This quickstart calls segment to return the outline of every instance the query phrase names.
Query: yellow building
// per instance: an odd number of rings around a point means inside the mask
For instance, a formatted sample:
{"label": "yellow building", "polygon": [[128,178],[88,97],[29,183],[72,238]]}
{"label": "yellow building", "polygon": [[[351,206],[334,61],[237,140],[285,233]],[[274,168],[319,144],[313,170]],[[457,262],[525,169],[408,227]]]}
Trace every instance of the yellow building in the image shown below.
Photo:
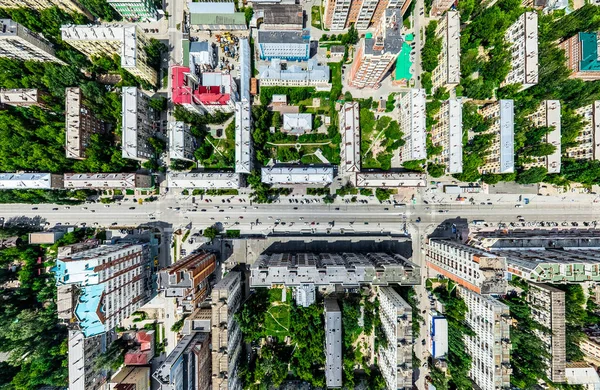
{"label": "yellow building", "polygon": [[[110,389],[130,388],[136,390],[148,390],[151,388],[150,377],[150,367],[140,366],[124,366],[118,373],[114,375],[110,381]],[[123,385],[129,385],[127,387]]]}

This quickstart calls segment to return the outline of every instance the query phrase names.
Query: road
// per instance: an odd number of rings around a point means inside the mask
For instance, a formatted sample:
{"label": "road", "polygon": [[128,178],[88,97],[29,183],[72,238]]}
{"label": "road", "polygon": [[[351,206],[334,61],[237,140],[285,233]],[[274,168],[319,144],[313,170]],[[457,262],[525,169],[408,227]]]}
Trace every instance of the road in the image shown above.
{"label": "road", "polygon": [[[425,25],[424,4],[424,0],[417,0],[414,9],[413,17],[415,36],[415,62],[414,60],[415,68],[415,73],[412,80],[415,80],[415,87],[420,88],[421,83],[420,79],[421,73],[421,49],[423,44],[421,36],[425,34],[420,32],[424,29]],[[423,14],[421,14],[421,10],[423,10]]]}

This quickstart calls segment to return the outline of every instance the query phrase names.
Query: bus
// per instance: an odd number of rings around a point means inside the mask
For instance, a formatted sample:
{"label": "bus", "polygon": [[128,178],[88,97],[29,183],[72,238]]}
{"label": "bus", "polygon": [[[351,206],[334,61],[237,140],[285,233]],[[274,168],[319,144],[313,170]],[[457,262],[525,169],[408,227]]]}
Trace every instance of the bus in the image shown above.
{"label": "bus", "polygon": [[406,204],[395,204],[394,207],[397,208],[405,208],[406,206]]}

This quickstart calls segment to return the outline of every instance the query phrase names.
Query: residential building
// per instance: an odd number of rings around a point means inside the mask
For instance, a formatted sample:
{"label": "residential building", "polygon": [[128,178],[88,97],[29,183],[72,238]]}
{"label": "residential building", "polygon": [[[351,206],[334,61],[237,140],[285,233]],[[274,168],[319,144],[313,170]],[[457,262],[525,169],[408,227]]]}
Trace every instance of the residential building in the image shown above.
{"label": "residential building", "polygon": [[342,386],[342,333],[342,314],[336,298],[332,297],[327,297],[324,302],[325,314],[325,358],[326,356],[325,370],[326,384],[327,388],[341,388]]}
{"label": "residential building", "polygon": [[315,303],[316,301],[316,292],[315,285],[311,283],[303,284],[295,288],[295,301],[298,306],[307,307]]}
{"label": "residential building", "polygon": [[428,341],[429,351],[433,359],[437,359],[444,358],[448,353],[448,323],[446,318],[433,311],[429,313],[429,320],[428,322],[429,326]]}
{"label": "residential building", "polygon": [[[210,332],[211,330],[212,310],[209,302],[207,301],[200,305],[200,307],[196,309],[189,315],[185,317],[184,324],[181,332],[184,336],[195,332]],[[211,371],[209,368],[209,372]]]}
{"label": "residential building", "polygon": [[251,131],[252,129],[252,120],[251,103],[248,101],[236,103],[235,116],[235,172],[249,174],[252,172],[253,164],[253,143]]}
{"label": "residential building", "polygon": [[192,254],[159,271],[157,283],[160,290],[164,291],[165,298],[176,298],[177,302],[177,311],[180,313],[193,311],[209,296],[209,277],[216,270],[216,254],[201,252]]}
{"label": "residential building", "polygon": [[0,7],[5,8],[23,8],[34,9],[38,11],[55,6],[68,13],[79,13],[83,14],[91,20],[95,19],[78,1],[74,0],[1,0]]}
{"label": "residential building", "polygon": [[272,184],[288,185],[297,184],[313,185],[317,184],[322,185],[327,185],[333,183],[334,173],[334,168],[331,166],[322,167],[306,166],[275,166],[271,167],[261,167],[261,180],[263,183]]}
{"label": "residential building", "polygon": [[339,120],[340,132],[342,136],[341,155],[341,160],[340,169],[343,174],[360,172],[361,168],[361,160],[360,147],[361,143],[360,136],[360,131],[359,112],[360,114],[359,102],[345,102],[339,114]]}
{"label": "residential building", "polygon": [[[355,25],[356,30],[366,30],[371,24],[372,19],[378,4],[380,0],[362,0],[361,5],[356,18]],[[354,1],[355,4],[360,2]]]}
{"label": "residential building", "polygon": [[239,100],[237,86],[231,75],[218,72],[200,72],[192,71],[189,67],[177,66],[172,67],[172,84],[173,90],[172,97],[173,103],[179,104],[192,111],[202,114],[206,113],[213,114],[218,111],[230,113],[235,111],[235,103]]}
{"label": "residential building", "polygon": [[63,257],[56,260],[55,274],[58,286],[75,285],[79,288],[79,294],[75,312],[78,324],[85,337],[95,336],[111,330],[120,324],[123,319],[128,317],[146,302],[150,297],[151,284],[149,263],[150,249],[147,244],[119,243],[120,244],[105,245],[75,253],[68,257]]}
{"label": "residential building", "polygon": [[0,19],[0,57],[18,60],[28,61],[54,62],[64,65],[66,64],[58,59],[51,43],[40,35],[30,30],[10,19]]}
{"label": "residential building", "polygon": [[259,30],[258,35],[257,44],[259,56],[261,60],[266,60],[279,59],[293,61],[307,61],[310,57],[310,30],[289,30],[271,31]]}
{"label": "residential building", "polygon": [[480,114],[487,120],[491,120],[492,124],[485,134],[494,134],[494,138],[488,154],[485,159],[485,163],[480,169],[481,173],[492,173],[497,174],[510,173],[514,172],[514,100],[500,100],[500,101],[487,105],[480,110]]}
{"label": "residential building", "polygon": [[431,129],[431,140],[434,146],[442,146],[442,151],[440,155],[435,157],[435,162],[441,164],[445,165],[447,174],[453,174],[462,173],[463,139],[462,110],[462,100],[458,99],[451,99],[443,102],[440,109],[434,116],[434,123]]}
{"label": "residential building", "polygon": [[411,187],[425,187],[427,184],[426,175],[422,173],[411,173],[389,172],[368,172],[364,171],[362,172],[356,173],[356,186],[362,188],[362,187],[369,188],[388,188]]}
{"label": "residential building", "polygon": [[426,110],[425,106],[426,96],[425,90],[413,88],[400,99],[400,107],[399,122],[401,130],[405,133],[404,139],[405,143],[400,150],[400,158],[401,162],[416,160],[422,160],[427,158],[426,147]]}
{"label": "residential building", "polygon": [[333,31],[342,30],[346,29],[346,23],[350,9],[352,4],[352,0],[326,0],[323,13],[323,26]]}
{"label": "residential building", "polygon": [[239,73],[240,89],[239,93],[241,102],[251,102],[250,93],[250,81],[252,77],[252,70],[251,65],[252,57],[250,45],[248,39],[242,37],[239,41]]}
{"label": "residential building", "polygon": [[241,305],[243,297],[242,279],[243,273],[236,271],[230,272],[213,287],[212,294],[212,329],[211,333],[212,363],[212,390],[242,390],[242,384],[238,376],[238,368],[241,355],[242,333],[234,315]]}
{"label": "residential building", "polygon": [[525,89],[537,84],[539,75],[538,52],[538,16],[537,12],[524,12],[507,30],[505,34],[505,41],[510,45],[511,57],[511,69],[501,86],[512,84],[521,84],[521,88]]}
{"label": "residential building", "polygon": [[102,353],[106,351],[107,344],[106,333],[103,332],[94,336],[86,337],[81,330],[73,329],[68,329],[68,376],[69,384],[68,388],[74,390],[98,390],[103,389],[106,382],[108,373],[104,370],[95,368],[94,363],[97,357]]}
{"label": "residential building", "polygon": [[[140,330],[135,333],[134,343],[134,347],[126,352],[124,358],[124,364],[127,366],[138,366],[151,364],[151,360],[154,358],[155,352],[155,341],[156,337],[155,330]],[[149,379],[149,372],[148,374],[148,381]]]}
{"label": "residential building", "polygon": [[195,137],[192,135],[189,124],[179,121],[169,122],[168,127],[169,141],[168,145],[169,149],[169,158],[178,160],[195,161],[194,153],[196,149],[197,145]]}
{"label": "residential building", "polygon": [[158,14],[156,4],[153,0],[107,0],[108,4],[112,6],[122,18],[130,22],[147,22],[156,21]]}
{"label": "residential building", "polygon": [[145,161],[149,159],[153,156],[154,151],[148,140],[155,135],[155,129],[154,112],[149,105],[150,98],[145,92],[135,87],[121,87],[122,97],[122,157],[124,158]]}
{"label": "residential building", "polygon": [[302,30],[304,26],[304,13],[301,4],[270,4],[268,5],[262,4],[253,7],[254,11],[254,19],[263,19],[259,29],[266,30],[280,31],[283,30]]}
{"label": "residential building", "polygon": [[527,295],[527,300],[531,313],[531,318],[550,332],[543,331],[539,329],[534,329],[536,336],[542,341],[544,349],[550,353],[550,359],[544,358],[547,368],[546,374],[551,381],[557,383],[565,382],[566,348],[565,299],[565,292],[549,285],[541,284],[529,283],[529,289]]}
{"label": "residential building", "polygon": [[348,84],[353,87],[358,88],[371,88],[375,89],[380,87],[382,79],[386,76],[400,52],[403,42],[401,31],[402,29],[402,17],[400,9],[395,9],[388,8],[380,22],[375,34],[367,33],[358,46],[348,77]]}
{"label": "residential building", "polygon": [[192,188],[211,189],[236,189],[241,187],[241,181],[240,174],[236,173],[218,172],[169,172],[167,175],[167,186],[170,188],[194,189]]}
{"label": "residential building", "polygon": [[442,239],[430,238],[426,246],[426,262],[428,267],[464,287],[479,294],[506,294],[507,282],[504,277],[507,267],[505,258],[487,252],[461,243],[457,241]]}
{"label": "residential building", "polygon": [[600,340],[596,337],[591,337],[583,337],[579,342],[579,346],[581,351],[584,355],[584,360],[596,366],[600,365]]}
{"label": "residential building", "polygon": [[105,122],[93,115],[91,111],[86,105],[80,88],[76,87],[67,87],[65,94],[65,116],[66,138],[66,157],[76,159],[85,159],[86,156],[85,151],[89,143],[92,134],[102,134],[105,130]]}
{"label": "residential building", "polygon": [[194,332],[181,338],[174,349],[167,357],[160,367],[153,372],[152,376],[159,384],[159,390],[170,390],[189,389],[206,390],[210,389],[210,364],[211,360],[210,347],[211,336],[207,333]]}
{"label": "residential building", "polygon": [[293,135],[301,135],[312,130],[312,122],[313,118],[311,113],[299,113],[295,114],[289,113],[285,113],[283,116],[283,132]]}
{"label": "residential building", "polygon": [[146,189],[152,187],[152,179],[150,175],[131,173],[84,173],[80,174],[72,173],[66,173],[64,176],[64,189],[129,189],[142,188]]}
{"label": "residential building", "polygon": [[536,161],[524,164],[524,168],[539,167],[543,167],[547,169],[549,173],[560,173],[561,163],[561,104],[559,100],[543,100],[537,111],[528,117],[534,127],[547,127],[553,129],[547,133],[543,139],[547,143],[552,145],[556,148],[550,155],[538,157],[528,157]]}
{"label": "residential building", "polygon": [[510,376],[512,372],[510,365],[510,352],[511,348],[510,335],[511,321],[509,307],[495,299],[481,295],[461,287],[457,287],[458,294],[464,301],[468,310],[466,314],[465,323],[475,332],[475,336],[465,335],[463,338],[467,354],[471,356],[472,360],[469,376],[476,386],[482,390],[490,390],[510,388]]}
{"label": "residential building", "polygon": [[270,66],[260,66],[259,70],[260,86],[277,86],[298,87],[311,86],[315,87],[319,90],[328,90],[331,88],[330,79],[330,68],[326,65],[319,65],[315,59],[308,60],[306,70],[298,65],[289,65],[283,70],[281,60],[277,59],[272,59]]}
{"label": "residential building", "polygon": [[44,98],[46,94],[41,91],[37,89],[0,89],[0,103],[4,105],[8,105],[16,107],[26,107],[33,106],[46,107],[43,97]]}
{"label": "residential building", "polygon": [[395,283],[410,285],[418,284],[420,279],[420,268],[399,254],[392,254],[378,252],[369,254],[357,253],[282,253],[262,254],[251,267],[250,287],[270,287],[278,285],[293,287],[312,282],[316,286],[324,286],[336,284],[347,286],[357,286],[361,284],[384,285]]}
{"label": "residential building", "polygon": [[453,88],[460,83],[460,16],[458,11],[448,11],[441,19],[436,32],[436,37],[442,41],[442,48],[438,57],[438,66],[432,71],[432,81],[434,90],[442,86],[448,90]]}
{"label": "residential building", "polygon": [[567,384],[572,385],[577,385],[586,390],[594,390],[600,387],[600,377],[596,370],[596,368],[584,362],[570,362],[566,364],[565,375]]}
{"label": "residential building", "polygon": [[379,345],[378,356],[378,363],[381,373],[385,380],[388,389],[408,389],[412,388],[412,377],[413,373],[412,360],[412,347],[413,343],[412,324],[412,309],[393,288],[389,287],[380,287],[378,291],[380,319],[387,343],[386,347]]}
{"label": "residential building", "polygon": [[58,189],[63,188],[63,176],[58,174],[44,173],[0,173],[0,189]]}
{"label": "residential building", "polygon": [[594,101],[593,103],[578,109],[575,112],[583,117],[583,121],[584,127],[575,139],[576,146],[569,147],[566,149],[566,153],[569,158],[592,160],[600,160],[600,101]]}
{"label": "residential building", "polygon": [[323,13],[323,24],[325,28],[333,31],[346,29],[353,23],[358,30],[365,30],[370,27],[378,25],[387,9],[398,9],[400,12],[400,16],[404,15],[412,0],[326,0]]}
{"label": "residential building", "polygon": [[246,30],[248,29],[244,12],[235,12],[235,3],[232,1],[204,1],[198,2],[190,0],[187,3],[189,14],[189,22],[191,26],[191,31],[199,32],[204,30],[219,31],[227,31]]}
{"label": "residential building", "polygon": [[125,365],[110,379],[110,390],[145,390],[151,388],[151,382],[150,375],[151,367],[138,366],[134,367]]}
{"label": "residential building", "polygon": [[455,0],[433,0],[431,10],[431,15],[437,15],[437,16],[441,15],[451,7],[455,2]]}
{"label": "residential building", "polygon": [[600,61],[598,53],[598,32],[579,32],[579,33],[563,41],[559,45],[565,52],[567,61],[566,65],[572,72],[570,77],[581,79],[585,81],[592,81],[600,79]]}
{"label": "residential building", "polygon": [[157,72],[148,65],[145,47],[149,44],[149,40],[144,34],[139,26],[135,25],[108,24],[100,25],[63,25],[61,28],[63,40],[90,58],[97,56],[106,56],[111,57],[117,54],[121,59],[121,67],[133,75],[153,85],[157,84]]}

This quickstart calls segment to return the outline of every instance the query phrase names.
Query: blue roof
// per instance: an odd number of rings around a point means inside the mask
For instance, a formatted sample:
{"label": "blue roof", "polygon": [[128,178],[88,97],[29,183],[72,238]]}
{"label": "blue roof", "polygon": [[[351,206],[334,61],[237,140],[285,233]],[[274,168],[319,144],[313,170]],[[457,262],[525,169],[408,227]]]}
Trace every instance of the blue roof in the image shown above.
{"label": "blue roof", "polygon": [[596,32],[587,33],[583,32],[579,32],[579,40],[581,44],[582,50],[581,49],[580,70],[583,71],[600,71],[600,62],[598,56],[598,37]]}
{"label": "blue roof", "polygon": [[75,310],[75,314],[80,321],[80,325],[85,336],[88,337],[100,334],[105,331],[104,325],[101,321],[98,315],[98,312],[103,312],[103,308],[101,306],[101,298],[104,291],[104,284],[97,284],[99,285],[81,286],[81,293]]}

